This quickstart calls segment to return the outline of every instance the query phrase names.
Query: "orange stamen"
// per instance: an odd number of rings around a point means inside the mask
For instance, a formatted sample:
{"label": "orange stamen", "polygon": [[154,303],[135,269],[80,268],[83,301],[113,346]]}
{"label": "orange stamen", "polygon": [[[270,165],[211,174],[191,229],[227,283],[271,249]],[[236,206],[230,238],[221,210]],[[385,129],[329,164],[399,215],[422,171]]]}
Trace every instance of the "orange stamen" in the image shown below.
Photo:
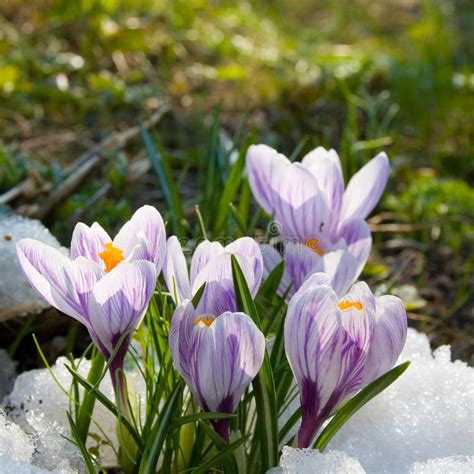
{"label": "orange stamen", "polygon": [[353,301],[341,301],[338,305],[339,309],[341,310],[345,310],[353,307],[359,311],[363,309],[363,305],[361,302],[357,301],[351,302]]}
{"label": "orange stamen", "polygon": [[320,256],[323,256],[325,253],[325,251],[319,247],[320,240],[316,239],[308,239],[305,243],[305,244],[308,248],[316,253]]}
{"label": "orange stamen", "polygon": [[100,258],[104,261],[106,268],[106,272],[110,271],[119,263],[124,259],[123,251],[120,249],[113,246],[112,242],[105,244],[106,250],[98,254]]}
{"label": "orange stamen", "polygon": [[194,326],[196,326],[200,323],[203,323],[205,326],[210,327],[216,318],[217,317],[210,316],[208,317],[201,317],[197,318],[194,322]]}

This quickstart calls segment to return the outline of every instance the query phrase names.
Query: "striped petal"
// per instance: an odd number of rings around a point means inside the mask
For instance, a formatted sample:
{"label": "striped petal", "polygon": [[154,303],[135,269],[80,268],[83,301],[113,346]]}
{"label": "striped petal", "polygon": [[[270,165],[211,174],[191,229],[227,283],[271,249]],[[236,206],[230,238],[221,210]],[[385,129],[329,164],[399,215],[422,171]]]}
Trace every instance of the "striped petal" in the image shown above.
{"label": "striped petal", "polygon": [[177,304],[186,299],[190,299],[192,296],[186,260],[181,245],[176,236],[171,236],[167,242],[165,262],[163,268],[163,275],[168,289],[173,299]]}
{"label": "striped petal", "polygon": [[83,323],[85,320],[85,315],[80,303],[76,289],[76,283],[74,279],[73,263],[66,257],[57,250],[41,242],[31,239],[23,239],[18,242],[16,247],[18,259],[25,276],[34,290],[52,306],[59,310]]}
{"label": "striped petal", "polygon": [[[236,311],[236,303],[235,292],[233,282],[231,260],[229,253],[224,253],[212,258],[199,274],[194,282],[192,289],[193,296],[205,282],[206,285],[197,309],[204,313],[208,313],[218,315],[226,311]],[[252,264],[248,259],[236,253],[236,257],[246,280],[249,289],[254,289],[253,296],[256,294],[255,286],[255,277]]]}
{"label": "striped petal", "polygon": [[95,336],[97,345],[106,349],[104,356],[109,357],[120,338],[124,333],[134,331],[140,324],[155,288],[156,280],[156,268],[153,263],[145,261],[124,262],[105,275],[94,287],[90,295],[88,304],[89,320]]}
{"label": "striped petal", "polygon": [[88,304],[89,296],[95,285],[99,280],[105,276],[105,272],[98,264],[87,258],[82,256],[74,260],[72,267],[72,274],[74,281],[76,293],[84,315],[85,315],[88,320]]}
{"label": "striped petal", "polygon": [[190,271],[191,281],[192,286],[201,270],[206,266],[210,259],[224,252],[224,247],[218,242],[211,242],[207,240],[203,240],[196,248],[193,254]]}
{"label": "striped petal", "polygon": [[376,312],[374,333],[366,363],[364,373],[363,386],[368,384],[391,369],[396,362],[405,344],[407,329],[407,319],[405,307],[401,299],[394,296],[386,295],[376,299]]}
{"label": "striped petal", "polygon": [[352,254],[345,250],[335,250],[324,255],[318,260],[311,272],[324,272],[330,277],[331,285],[337,295],[344,295],[357,278],[358,274],[358,262],[352,255]]}
{"label": "striped petal", "polygon": [[307,278],[307,277],[313,273],[313,269],[317,266],[318,262],[322,262],[322,257],[308,248],[306,245],[295,242],[287,242],[284,249],[285,269],[285,274],[287,279],[292,285],[288,296],[291,297],[301,286]]}
{"label": "striped petal", "polygon": [[341,216],[341,220],[352,219],[356,218],[365,219],[378,203],[387,183],[389,172],[389,163],[387,155],[382,151],[357,172],[350,180],[344,194],[342,210]]}
{"label": "striped petal", "polygon": [[191,339],[194,326],[194,322],[197,317],[197,313],[190,300],[184,300],[175,310],[172,318],[169,336],[169,343],[173,364],[183,377],[189,386],[192,382],[190,377],[189,368],[190,359],[189,354],[191,346]]}
{"label": "striped petal", "polygon": [[191,361],[190,368],[191,387],[204,410],[233,413],[236,409],[242,395],[246,388],[257,374],[262,364],[265,348],[264,336],[249,317],[242,313],[233,313],[227,312],[218,317],[210,326],[200,323],[194,326],[189,355]]}
{"label": "striped petal", "polygon": [[320,191],[316,180],[308,169],[298,163],[286,165],[277,169],[273,178],[272,187],[274,191],[274,218],[281,225],[282,233],[286,238],[295,238],[303,242],[312,239],[319,235],[324,236],[329,230],[328,208],[324,194]]}
{"label": "striped petal", "polygon": [[80,222],[75,226],[71,240],[70,249],[71,259],[75,259],[81,256],[91,260],[103,267],[103,262],[99,256],[100,252],[104,251],[106,244],[111,242],[112,240],[105,230],[96,221],[90,228],[85,224]]}
{"label": "striped petal", "polygon": [[356,383],[360,383],[363,364],[363,353],[348,335],[343,325],[337,305],[337,296],[328,283],[328,278],[318,273],[309,279],[302,288],[290,301],[284,329],[286,354],[299,386],[302,411],[302,422],[298,436],[298,447],[310,447],[318,430],[324,421],[351,392]]}
{"label": "striped petal", "polygon": [[260,248],[256,241],[249,237],[244,237],[238,239],[224,248],[226,252],[244,256],[249,262],[253,270],[254,278],[253,287],[249,289],[254,296],[257,292],[261,282],[263,274],[263,260]]}
{"label": "striped petal", "polygon": [[134,213],[132,217],[120,230],[113,241],[113,245],[118,248],[123,250],[126,257],[139,245],[145,242],[145,251],[143,257],[147,260],[155,264],[157,272],[160,272],[164,263],[166,247],[166,234],[163,220],[159,212],[153,206],[145,205],[140,208]]}
{"label": "striped petal", "polygon": [[372,341],[374,332],[376,311],[375,298],[365,282],[359,282],[352,286],[348,293],[341,298],[338,305],[340,311],[342,323],[348,335],[361,351],[368,353],[370,345]]}
{"label": "striped petal", "polygon": [[347,249],[358,262],[357,274],[356,276],[360,275],[368,259],[372,244],[372,239],[370,229],[367,223],[361,219],[352,219],[344,222],[338,236],[344,239],[347,245]]}
{"label": "striped petal", "polygon": [[255,198],[259,204],[269,215],[273,215],[274,211],[274,190],[272,186],[273,178],[276,171],[279,167],[287,165],[290,163],[286,157],[270,147],[266,145],[261,144],[259,145],[251,145],[247,152],[246,161],[246,165],[248,176],[249,185]]}
{"label": "striped petal", "polygon": [[330,210],[330,233],[335,232],[339,220],[344,192],[344,182],[340,160],[338,155],[334,149],[327,150],[322,147],[318,147],[303,157],[302,165],[308,168],[316,180],[321,191],[325,196],[328,207]]}

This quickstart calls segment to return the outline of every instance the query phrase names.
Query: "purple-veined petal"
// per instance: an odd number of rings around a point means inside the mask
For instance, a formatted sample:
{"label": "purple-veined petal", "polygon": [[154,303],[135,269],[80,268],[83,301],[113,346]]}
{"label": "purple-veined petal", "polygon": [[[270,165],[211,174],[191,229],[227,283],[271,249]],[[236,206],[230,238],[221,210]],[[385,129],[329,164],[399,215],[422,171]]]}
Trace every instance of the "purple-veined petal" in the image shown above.
{"label": "purple-veined petal", "polygon": [[357,278],[358,274],[358,262],[348,251],[340,249],[327,253],[320,258],[311,272],[325,272],[330,278],[332,287],[337,295],[344,295]]}
{"label": "purple-veined petal", "polygon": [[174,311],[171,323],[169,338],[169,342],[172,359],[175,367],[180,373],[188,384],[192,383],[190,376],[189,370],[191,343],[191,338],[195,319],[197,318],[197,314],[190,300],[185,300]]}
{"label": "purple-veined petal", "polygon": [[85,257],[104,267],[104,263],[98,254],[105,250],[105,245],[111,242],[112,240],[105,230],[101,227],[99,223],[94,222],[90,228],[86,224],[79,222],[74,229],[71,240],[70,251],[71,259],[73,260],[81,256]]}
{"label": "purple-veined petal", "polygon": [[190,271],[190,276],[191,286],[193,285],[198,275],[202,269],[206,266],[210,259],[224,252],[224,247],[218,242],[211,242],[207,240],[203,240],[196,248],[193,254]]}
{"label": "purple-veined petal", "polygon": [[302,293],[308,289],[318,286],[323,286],[327,287],[332,288],[331,281],[330,277],[325,273],[321,272],[317,272],[311,274],[305,281],[298,290],[295,295],[295,296]]}
{"label": "purple-veined petal", "polygon": [[166,249],[166,234],[163,220],[157,209],[149,205],[145,205],[140,208],[134,213],[132,217],[120,230],[113,241],[113,246],[123,250],[126,257],[130,254],[135,247],[139,244],[139,236],[146,244],[146,260],[153,262],[155,265],[158,273],[160,272],[164,262]]}
{"label": "purple-veined petal", "polygon": [[260,285],[263,274],[263,261],[261,251],[259,246],[255,240],[249,237],[244,237],[238,239],[225,247],[225,251],[229,253],[233,253],[241,255],[248,259],[252,266],[254,274],[254,283],[253,288],[250,288],[251,293],[255,295]]}
{"label": "purple-veined petal", "polygon": [[373,338],[375,323],[375,315],[376,311],[375,298],[365,282],[357,282],[350,290],[347,294],[342,297],[338,305],[340,311],[342,324],[351,339],[364,353],[368,353],[369,348]]}
{"label": "purple-veined petal", "polygon": [[389,163],[387,155],[382,151],[357,172],[350,180],[344,194],[341,220],[357,218],[364,219],[367,217],[377,204],[385,188],[388,179],[389,171]]}
{"label": "purple-veined petal", "polygon": [[[320,362],[321,354],[327,354],[327,358],[323,358],[322,363],[335,362],[329,354],[341,348],[344,337],[343,329],[337,317],[337,297],[330,286],[319,284],[319,279],[315,277],[312,285],[306,285],[303,291],[299,291],[290,301],[284,326],[285,348],[290,365],[299,384],[305,379],[316,381],[318,375],[327,375],[327,377],[334,377],[333,381],[323,385],[330,391],[333,390],[337,381],[338,370],[321,370]],[[332,352],[328,349],[327,345],[332,346]]]}
{"label": "purple-veined petal", "polygon": [[190,375],[193,382],[191,387],[203,408],[208,411],[234,412],[244,391],[259,371],[264,357],[265,345],[264,336],[249,317],[242,313],[234,313],[226,312],[214,320],[210,326],[198,324],[194,327],[190,355]]}
{"label": "purple-veined petal", "polygon": [[104,355],[109,356],[122,335],[127,332],[135,330],[140,324],[155,288],[156,280],[156,267],[152,262],[144,261],[123,262],[103,277],[94,287],[89,297],[89,322],[99,342],[101,347],[105,347],[109,353]]}
{"label": "purple-veined petal", "polygon": [[106,275],[105,271],[95,262],[85,257],[81,256],[72,262],[72,274],[74,281],[78,299],[84,315],[88,320],[88,300],[91,292],[97,282]]}
{"label": "purple-veined petal", "polygon": [[172,236],[167,240],[166,256],[163,268],[163,275],[169,291],[176,304],[184,300],[192,297],[188,271],[185,257],[180,244],[176,236]]}
{"label": "purple-veined petal", "polygon": [[363,386],[368,384],[391,369],[397,360],[405,344],[407,329],[407,319],[405,307],[401,299],[394,296],[386,295],[376,299],[376,319],[373,338],[370,347],[368,356],[366,361],[364,373]]}
{"label": "purple-veined petal", "polygon": [[284,253],[285,265],[285,278],[292,284],[288,297],[291,297],[301,286],[307,278],[311,274],[318,263],[322,261],[322,257],[310,249],[306,245],[296,242],[289,241],[285,243]]}
{"label": "purple-veined petal", "polygon": [[31,239],[23,239],[18,242],[16,247],[19,263],[28,281],[35,291],[51,305],[59,310],[83,323],[86,319],[77,294],[76,287],[73,275],[73,265],[71,261],[57,250],[41,242]]}
{"label": "purple-veined petal", "polygon": [[276,171],[272,181],[272,185],[274,192],[274,217],[281,227],[283,235],[288,238],[296,238],[302,242],[326,235],[329,230],[328,206],[324,194],[320,191],[316,180],[310,171],[299,163],[279,167]]}
{"label": "purple-veined petal", "polygon": [[[236,311],[236,304],[235,293],[232,274],[231,257],[231,253],[223,253],[211,259],[198,275],[192,287],[193,296],[205,282],[206,284],[205,288],[197,309],[203,313],[208,313],[218,315],[226,311]],[[236,253],[237,260],[250,290],[255,287],[255,278],[252,263],[245,257]]]}
{"label": "purple-veined petal", "polygon": [[261,143],[260,145],[251,145],[247,152],[246,161],[246,165],[248,176],[249,185],[255,198],[259,204],[268,214],[273,215],[274,207],[273,195],[275,191],[272,186],[272,182],[275,172],[280,166],[284,166],[290,163],[286,157],[270,147]]}
{"label": "purple-veined petal", "polygon": [[331,149],[327,150],[322,147],[318,147],[303,157],[302,164],[311,171],[317,182],[320,190],[325,194],[327,204],[330,211],[329,219],[330,221],[330,233],[335,232],[339,220],[344,192],[344,182],[340,160],[335,150]]}
{"label": "purple-veined petal", "polygon": [[357,273],[356,277],[361,273],[368,259],[372,244],[372,239],[369,225],[363,219],[352,219],[344,222],[338,236],[344,239],[347,245],[347,250],[354,256],[358,263]]}
{"label": "purple-veined petal", "polygon": [[353,389],[361,383],[364,354],[348,336],[343,326],[337,306],[337,297],[331,287],[327,286],[327,280],[321,274],[317,274],[309,280],[313,284],[307,283],[290,301],[284,327],[285,348],[289,362],[299,386],[302,411],[302,422],[298,436],[298,447],[309,447],[322,424]]}

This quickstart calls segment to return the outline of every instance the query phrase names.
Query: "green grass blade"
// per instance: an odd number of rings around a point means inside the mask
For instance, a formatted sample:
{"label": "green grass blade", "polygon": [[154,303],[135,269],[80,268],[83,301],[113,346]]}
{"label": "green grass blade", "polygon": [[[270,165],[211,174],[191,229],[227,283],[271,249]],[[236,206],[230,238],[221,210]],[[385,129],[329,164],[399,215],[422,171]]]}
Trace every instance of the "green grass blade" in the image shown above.
{"label": "green grass blade", "polygon": [[[94,391],[84,391],[82,403],[78,410],[77,423],[77,431],[81,442],[86,443],[95,402],[96,397]],[[105,361],[102,355],[99,351],[96,350],[91,360],[91,367],[86,380],[93,386],[97,383],[101,376]]]}
{"label": "green grass blade", "polygon": [[182,392],[182,385],[178,384],[174,389],[170,397],[165,404],[161,412],[149,437],[150,442],[146,444],[140,463],[139,470],[138,469],[139,474],[150,474],[156,472],[158,460],[164,443],[170,427],[170,423],[175,412]]}
{"label": "green grass blade", "polygon": [[194,308],[198,308],[197,307],[201,299],[203,293],[205,289],[206,283],[207,282],[204,282],[195,294],[192,299],[192,304]]}
{"label": "green grass blade", "polygon": [[[218,453],[203,463],[197,468],[192,470],[193,474],[204,474],[208,472],[211,468],[220,464],[226,462],[226,472],[237,472],[236,468],[237,464],[233,453],[242,445],[243,445],[248,438],[248,436],[245,436],[229,444],[225,444],[225,446],[222,446]],[[230,459],[234,462],[229,462]]]}
{"label": "green grass blade", "polygon": [[196,413],[180,417],[179,420],[173,422],[170,428],[175,428],[185,424],[191,423],[200,420],[210,420],[225,419],[234,418],[237,416],[232,414],[227,413],[213,412],[202,412],[200,413]]}
{"label": "green grass blade", "polygon": [[314,444],[314,448],[318,449],[322,452],[327,446],[329,442],[342,426],[347,422],[349,418],[368,402],[394,382],[403,374],[410,364],[410,361],[407,361],[394,368],[371,383],[343,405],[336,413],[331,421],[321,433]]}
{"label": "green grass blade", "polygon": [[[267,352],[266,351],[261,370],[252,383],[256,405],[257,418],[256,435],[258,436],[260,447],[260,458],[262,465],[262,473],[278,464],[278,431],[275,387],[272,369]],[[238,307],[252,318],[258,327],[261,328],[261,322],[254,302],[252,298],[244,276],[236,258],[233,254],[231,258],[234,284]]]}
{"label": "green grass blade", "polygon": [[182,222],[184,215],[181,203],[177,189],[167,162],[159,151],[151,135],[144,127],[140,127],[141,136],[149,159],[157,176],[164,198],[168,207],[172,211],[170,214],[173,227],[175,231],[179,235],[184,235],[185,231]]}
{"label": "green grass blade", "polygon": [[70,372],[73,378],[87,390],[94,393],[96,399],[101,403],[118,418],[120,418],[121,422],[127,429],[139,447],[143,445],[141,438],[127,419],[121,415],[116,405],[111,401],[101,392],[93,386],[85,379],[73,370],[69,366],[65,364],[66,369]]}
{"label": "green grass blade", "polygon": [[278,289],[284,272],[285,266],[285,262],[282,260],[272,271],[265,280],[260,287],[258,294],[262,296],[271,301],[272,297],[274,296]]}
{"label": "green grass blade", "polygon": [[71,433],[83,457],[89,474],[95,474],[97,471],[94,466],[91,456],[85,444],[85,441],[82,439],[77,427],[70,413],[66,412],[69,423],[71,429]]}
{"label": "green grass blade", "polygon": [[219,203],[216,216],[213,235],[215,240],[224,226],[228,217],[229,204],[232,202],[241,184],[243,170],[245,163],[245,154],[242,149],[237,160],[232,167],[229,175],[226,181]]}

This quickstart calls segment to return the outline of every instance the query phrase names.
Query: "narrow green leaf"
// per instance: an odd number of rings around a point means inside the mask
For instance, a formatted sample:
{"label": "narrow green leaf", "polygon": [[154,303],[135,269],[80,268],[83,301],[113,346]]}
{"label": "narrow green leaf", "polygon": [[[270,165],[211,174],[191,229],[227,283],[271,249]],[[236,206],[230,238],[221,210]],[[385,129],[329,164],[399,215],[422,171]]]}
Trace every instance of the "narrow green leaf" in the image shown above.
{"label": "narrow green leaf", "polygon": [[69,423],[71,429],[71,433],[73,436],[76,443],[80,450],[86,464],[87,469],[89,474],[95,474],[97,471],[94,466],[91,456],[85,444],[85,441],[82,439],[77,427],[69,411],[66,412]]}
{"label": "narrow green leaf", "polygon": [[232,414],[227,413],[211,412],[202,412],[180,417],[179,419],[175,421],[170,425],[170,429],[173,429],[182,425],[186,424],[200,420],[210,420],[225,419],[234,418],[237,416]]}
{"label": "narrow green leaf", "polygon": [[208,460],[192,471],[195,474],[207,473],[211,468],[225,461],[229,456],[233,456],[233,452],[242,445],[244,444],[248,437],[248,436],[241,438],[234,442],[229,444],[224,448],[219,451],[216,455],[212,457]]}
{"label": "narrow green leaf", "polygon": [[272,271],[265,280],[260,287],[258,294],[263,296],[269,300],[271,300],[276,293],[278,289],[285,270],[285,262],[282,260]]}
{"label": "narrow green leaf", "polygon": [[156,472],[158,460],[169,429],[172,417],[176,410],[182,390],[182,385],[178,384],[174,389],[170,397],[165,404],[156,421],[149,438],[150,442],[146,444],[140,463],[139,470],[138,469],[139,474],[150,474]]}
{"label": "narrow green leaf", "polygon": [[207,282],[204,282],[195,294],[192,299],[192,304],[194,308],[198,308],[197,307],[201,299],[203,293],[205,289],[206,283]]}
{"label": "narrow green leaf", "polygon": [[214,238],[218,238],[217,237],[224,226],[228,216],[228,207],[234,198],[240,186],[242,178],[242,174],[245,163],[245,153],[241,151],[237,160],[232,167],[229,175],[227,179],[218,205],[213,234]]}
{"label": "narrow green leaf", "polygon": [[184,231],[182,221],[184,215],[178,192],[167,163],[159,151],[150,133],[143,126],[140,127],[140,131],[148,157],[158,178],[159,184],[167,205],[170,210],[172,210],[171,215],[172,223],[175,231],[181,235]]}
{"label": "narrow green leaf", "polygon": [[394,382],[403,374],[410,364],[410,361],[406,361],[375,380],[348,401],[338,410],[333,418],[319,436],[314,444],[314,448],[318,449],[322,452],[326,447],[331,439],[348,420],[349,418],[368,402]]}
{"label": "narrow green leaf", "polygon": [[238,209],[231,203],[230,202],[229,206],[232,216],[237,224],[238,228],[240,232],[240,236],[245,236],[248,234],[245,223],[244,222],[242,218]]}
{"label": "narrow green leaf", "polygon": [[[84,391],[83,401],[78,410],[77,423],[77,431],[80,439],[85,445],[87,438],[96,397],[94,391]],[[93,386],[97,383],[101,376],[104,364],[105,363],[103,355],[99,351],[95,350],[91,360],[91,367],[86,380]]]}
{"label": "narrow green leaf", "polygon": [[289,441],[285,439],[289,434],[298,421],[300,420],[301,416],[301,408],[299,407],[290,417],[286,422],[284,426],[280,429],[279,434],[279,439],[283,442],[287,443]]}
{"label": "narrow green leaf", "polygon": [[[278,430],[276,400],[274,379],[270,362],[267,352],[265,350],[265,355],[261,370],[252,383],[255,398],[257,418],[256,435],[258,436],[260,447],[260,456],[263,472],[277,465],[278,459]],[[254,302],[252,298],[244,276],[235,255],[231,256],[233,278],[237,302],[240,309],[251,317],[257,326],[261,329],[262,325]]]}
{"label": "narrow green leaf", "polygon": [[67,365],[65,364],[66,369],[71,373],[72,377],[76,380],[87,390],[94,393],[96,399],[101,403],[118,418],[120,418],[121,422],[127,429],[139,447],[143,446],[140,437],[128,420],[120,415],[119,411],[116,405],[111,401],[101,392],[93,386],[85,379]]}

